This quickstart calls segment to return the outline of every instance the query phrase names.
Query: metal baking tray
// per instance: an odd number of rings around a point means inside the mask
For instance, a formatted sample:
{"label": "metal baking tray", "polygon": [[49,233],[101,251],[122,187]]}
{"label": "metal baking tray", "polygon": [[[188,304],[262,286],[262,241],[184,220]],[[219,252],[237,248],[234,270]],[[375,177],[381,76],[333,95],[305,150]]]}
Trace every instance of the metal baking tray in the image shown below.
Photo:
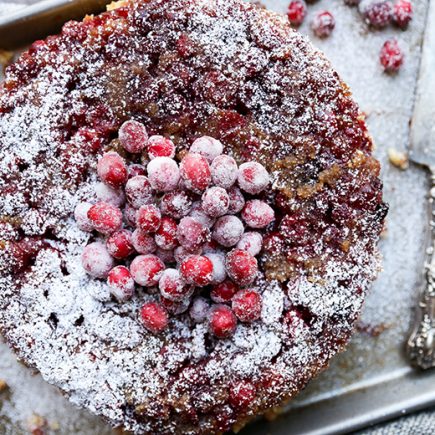
{"label": "metal baking tray", "polygon": [[[371,33],[359,22],[356,10],[344,6],[342,0],[331,0],[326,4],[336,15],[338,25],[331,41],[314,41],[324,50],[340,73],[351,86],[360,105],[367,114],[370,130],[378,146],[377,155],[383,163],[383,175],[387,200],[390,204],[390,211],[387,236],[380,245],[385,258],[384,268],[367,301],[359,329],[346,351],[332,360],[331,367],[315,380],[271,422],[262,418],[242,429],[241,434],[319,435],[343,434],[435,404],[435,371],[421,372],[410,367],[404,352],[404,347],[413,318],[412,309],[417,300],[417,292],[422,279],[422,268],[426,211],[425,199],[427,184],[424,171],[416,166],[403,173],[388,164],[386,150],[392,141],[396,148],[406,150],[408,145],[408,125],[412,112],[422,38],[428,2],[424,0],[415,3],[415,17],[410,30],[399,34],[396,30]],[[11,49],[57,31],[66,20],[102,10],[106,0],[48,0],[26,8],[8,17],[0,17],[0,48]],[[17,406],[18,401],[37,402],[44,387],[45,403],[36,409],[61,421],[62,433],[105,434],[110,432],[105,425],[65,403],[61,413],[56,413],[54,405],[63,401],[52,387],[45,386],[37,375],[25,381],[37,385],[32,389],[21,385],[19,379],[23,371],[22,367],[14,363],[4,344],[0,344],[0,377],[5,377],[14,387],[15,401],[0,410],[10,421],[12,412],[26,414]],[[382,76],[368,54],[390,35],[399,36],[406,46],[407,66],[395,79]],[[267,7],[283,13],[288,0],[263,0]],[[312,9],[326,7],[324,1],[315,4]],[[300,31],[310,33],[306,24]],[[75,418],[84,420],[71,422]]]}

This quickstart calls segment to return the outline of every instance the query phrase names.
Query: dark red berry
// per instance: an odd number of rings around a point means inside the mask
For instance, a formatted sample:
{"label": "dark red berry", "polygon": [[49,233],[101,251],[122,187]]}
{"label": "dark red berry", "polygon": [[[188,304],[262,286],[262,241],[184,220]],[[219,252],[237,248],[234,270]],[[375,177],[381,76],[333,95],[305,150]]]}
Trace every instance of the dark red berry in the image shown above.
{"label": "dark red berry", "polygon": [[306,15],[307,9],[306,4],[304,0],[292,0],[289,4],[287,11],[287,15],[290,22],[293,26],[298,26],[302,24]]}
{"label": "dark red berry", "polygon": [[236,317],[233,312],[228,306],[224,305],[216,305],[210,309],[209,314],[209,328],[212,334],[221,339],[228,338],[233,335],[236,329],[237,325],[237,321]]}
{"label": "dark red berry", "polygon": [[155,334],[159,333],[166,329],[168,325],[169,321],[167,312],[164,307],[160,304],[156,302],[148,302],[143,305],[141,309],[140,314],[142,322],[146,329]]}
{"label": "dark red berry", "polygon": [[236,161],[231,157],[227,155],[218,155],[213,161],[210,168],[211,170],[211,174],[214,185],[227,189],[234,185],[237,179],[238,171],[238,167]]}
{"label": "dark red berry", "polygon": [[99,176],[103,182],[114,188],[119,188],[124,185],[127,181],[128,177],[128,171],[124,159],[115,152],[110,152],[103,155],[101,159],[98,161],[97,170]]}
{"label": "dark red berry", "polygon": [[229,399],[230,403],[234,408],[239,409],[244,409],[248,407],[254,400],[256,396],[256,388],[251,382],[242,380],[238,382],[231,386],[230,391],[230,395]]}
{"label": "dark red berry", "polygon": [[274,211],[266,202],[258,200],[249,200],[246,204],[242,212],[242,218],[249,227],[257,229],[264,228],[270,224],[275,219],[275,215]]}
{"label": "dark red berry", "polygon": [[141,153],[145,147],[148,139],[147,131],[144,125],[134,120],[130,120],[125,122],[120,128],[119,133],[119,140],[121,144],[125,150],[131,153]]}
{"label": "dark red berry", "polygon": [[223,147],[222,143],[218,140],[207,136],[203,136],[193,142],[190,148],[190,153],[194,153],[199,154],[206,158],[209,163],[212,163],[213,160],[223,152]]}
{"label": "dark red berry", "polygon": [[141,229],[137,228],[132,235],[132,243],[136,251],[140,254],[150,254],[155,252],[157,248],[157,245],[155,241],[153,236],[149,234],[142,231]]}
{"label": "dark red berry", "polygon": [[90,232],[93,230],[93,226],[88,217],[87,214],[89,210],[92,206],[92,204],[86,202],[82,202],[76,205],[74,212],[74,217],[76,221],[78,227],[83,231]]}
{"label": "dark red berry", "polygon": [[241,238],[243,234],[244,230],[243,224],[237,216],[230,215],[219,217],[214,226],[212,235],[213,239],[221,245],[225,247],[231,247],[237,244]]}
{"label": "dark red berry", "polygon": [[108,252],[116,259],[124,259],[128,257],[133,254],[134,250],[132,239],[132,233],[127,230],[121,230],[112,234],[107,240],[106,244]]}
{"label": "dark red berry", "polygon": [[403,29],[407,27],[413,16],[413,9],[411,1],[405,0],[398,0],[394,3],[393,10],[393,22],[399,27]]}
{"label": "dark red berry", "polygon": [[387,26],[391,22],[393,9],[391,2],[388,0],[362,0],[359,5],[359,10],[365,19],[368,24],[376,28],[382,28]]}
{"label": "dark red berry", "polygon": [[238,249],[234,249],[227,254],[226,262],[227,272],[231,279],[236,283],[242,286],[250,285],[255,279],[257,275],[258,269],[257,260],[252,255],[245,251]]}
{"label": "dark red berry", "polygon": [[263,191],[268,186],[270,179],[269,175],[267,171],[264,166],[259,163],[255,162],[247,162],[240,165],[238,173],[238,183],[240,188],[244,191],[251,194],[257,194]]}
{"label": "dark red berry", "polygon": [[120,229],[122,225],[122,213],[120,209],[110,204],[102,202],[99,202],[91,207],[88,211],[87,215],[94,229],[103,234],[109,235]]}
{"label": "dark red berry", "polygon": [[225,303],[230,302],[235,294],[239,291],[239,287],[230,280],[228,279],[223,282],[214,286],[211,291],[210,296],[213,301],[219,303]]}
{"label": "dark red berry", "polygon": [[404,55],[396,39],[392,38],[392,39],[386,41],[383,46],[380,53],[380,62],[383,67],[385,72],[390,73],[394,73],[398,71],[402,65],[404,60]]}
{"label": "dark red berry", "polygon": [[149,287],[156,286],[165,268],[164,264],[157,256],[150,254],[146,255],[142,255],[135,257],[130,266],[130,271],[135,282],[142,286]]}
{"label": "dark red berry", "polygon": [[173,301],[178,302],[190,297],[193,293],[194,287],[186,284],[182,278],[179,271],[175,269],[166,269],[163,273],[159,281],[159,287],[161,295],[166,299]]}
{"label": "dark red berry", "polygon": [[131,164],[128,168],[128,177],[129,179],[134,177],[137,176],[145,176],[146,174],[146,169],[143,165],[137,164]]}
{"label": "dark red berry", "polygon": [[180,177],[180,171],[176,162],[168,157],[157,157],[150,161],[147,167],[149,181],[153,189],[162,192],[170,192],[177,188]]}
{"label": "dark red berry", "polygon": [[136,218],[136,223],[139,228],[145,233],[153,233],[157,231],[161,224],[161,212],[155,205],[149,204],[148,205],[144,205],[140,207],[137,213]]}
{"label": "dark red berry", "polygon": [[171,217],[175,219],[180,219],[183,217],[188,215],[192,208],[192,200],[191,196],[188,192],[180,190],[176,190],[176,191],[165,193],[161,199],[160,208],[163,214]]}
{"label": "dark red berry", "polygon": [[245,289],[240,291],[232,298],[232,308],[236,316],[240,321],[245,322],[251,322],[259,319],[261,315],[262,301],[261,295],[255,290]]}
{"label": "dark red berry", "polygon": [[187,250],[191,252],[197,251],[206,242],[210,240],[210,232],[208,228],[193,218],[191,217],[184,217],[180,222],[177,229],[177,237],[180,244],[182,246]]}
{"label": "dark red berry", "polygon": [[154,201],[152,189],[148,178],[142,175],[138,175],[128,180],[128,181],[125,187],[125,191],[128,203],[135,209],[139,209],[143,205],[149,204]]}
{"label": "dark red berry", "polygon": [[320,38],[324,38],[329,36],[332,32],[335,27],[335,20],[333,15],[328,11],[319,11],[314,17],[311,23],[311,28],[316,36]]}
{"label": "dark red berry", "polygon": [[169,250],[173,249],[178,245],[177,234],[177,224],[175,220],[169,217],[164,216],[161,221],[161,224],[155,235],[155,241],[158,247],[165,250]]}
{"label": "dark red berry", "polygon": [[175,146],[173,142],[169,139],[162,136],[157,135],[151,136],[148,140],[147,149],[149,157],[151,160],[157,157],[165,157],[174,158],[175,154]]}
{"label": "dark red berry", "polygon": [[181,274],[183,278],[188,284],[192,284],[201,287],[208,285],[212,281],[213,275],[213,265],[210,259],[204,256],[197,255],[193,255],[188,257],[181,263],[180,270]]}
{"label": "dark red berry", "polygon": [[206,158],[199,154],[189,153],[183,159],[180,164],[180,174],[187,188],[199,194],[207,188],[211,181],[211,175],[209,163]]}
{"label": "dark red berry", "polygon": [[202,208],[209,216],[213,217],[217,217],[222,216],[226,214],[228,210],[230,201],[229,196],[225,189],[221,187],[215,186],[208,188],[202,196]]}
{"label": "dark red berry", "polygon": [[127,300],[131,298],[134,292],[135,284],[134,286],[134,281],[129,270],[124,266],[116,266],[109,272],[107,282],[111,293],[118,301],[122,302]]}
{"label": "dark red berry", "polygon": [[81,258],[83,267],[87,273],[94,277],[99,278],[107,278],[110,271],[114,266],[114,261],[103,243],[99,242],[95,242],[86,246],[83,251]]}

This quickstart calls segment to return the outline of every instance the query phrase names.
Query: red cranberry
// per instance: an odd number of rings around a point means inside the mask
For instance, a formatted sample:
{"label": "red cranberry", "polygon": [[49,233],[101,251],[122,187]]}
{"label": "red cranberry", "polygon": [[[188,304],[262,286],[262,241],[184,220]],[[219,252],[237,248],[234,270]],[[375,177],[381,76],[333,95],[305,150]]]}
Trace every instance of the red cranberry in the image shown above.
{"label": "red cranberry", "polygon": [[78,204],[75,208],[74,215],[78,228],[86,232],[90,232],[93,230],[93,226],[88,217],[87,214],[89,210],[92,206],[92,204],[85,202],[83,202]]}
{"label": "red cranberry", "polygon": [[238,243],[237,246],[238,249],[241,249],[246,251],[255,257],[261,252],[263,241],[262,235],[257,232],[247,232],[242,235],[242,237]]}
{"label": "red cranberry", "polygon": [[229,401],[232,406],[237,409],[244,409],[248,407],[254,400],[256,396],[256,388],[251,382],[242,380],[236,383],[230,389],[230,394]]}
{"label": "red cranberry", "polygon": [[195,323],[203,323],[207,318],[208,312],[210,308],[209,304],[205,298],[198,296],[200,297],[197,297],[193,300],[192,305],[189,311],[190,316]]}
{"label": "red cranberry", "polygon": [[95,185],[95,190],[96,196],[99,202],[105,202],[113,205],[117,207],[121,207],[125,202],[125,195],[121,189],[115,189],[101,182]]}
{"label": "red cranberry", "polygon": [[275,219],[275,215],[273,209],[266,203],[262,201],[258,200],[249,200],[246,204],[242,212],[242,218],[249,227],[258,229],[259,228],[265,228]]}
{"label": "red cranberry", "polygon": [[137,212],[137,210],[128,204],[127,204],[124,210],[124,217],[126,222],[129,226],[134,227],[136,226]]}
{"label": "red cranberry", "polygon": [[228,215],[219,218],[214,226],[212,235],[213,239],[221,245],[225,247],[231,247],[237,244],[241,238],[244,231],[243,223],[236,216]]}
{"label": "red cranberry", "polygon": [[213,161],[210,168],[211,172],[212,180],[215,185],[227,189],[234,185],[237,179],[238,173],[238,167],[236,161],[231,157],[227,155],[218,155]]}
{"label": "red cranberry", "polygon": [[132,235],[132,243],[136,251],[140,254],[150,254],[155,252],[157,248],[156,242],[152,236],[144,232],[137,228]]}
{"label": "red cranberry", "polygon": [[175,155],[175,146],[171,140],[162,136],[154,135],[149,138],[147,147],[148,155],[151,160],[157,157],[168,157],[173,159]]}
{"label": "red cranberry", "polygon": [[134,286],[134,281],[129,270],[124,266],[116,266],[109,272],[107,281],[111,293],[118,301],[122,302],[127,300],[131,298],[134,292],[135,284]]}
{"label": "red cranberry", "polygon": [[188,284],[193,284],[197,286],[202,287],[208,285],[211,281],[213,277],[213,263],[207,257],[196,255],[192,255],[183,261],[180,267],[180,271],[183,278]]}
{"label": "red cranberry", "polygon": [[188,153],[183,159],[180,164],[180,174],[187,188],[197,193],[204,191],[207,188],[211,181],[211,176],[209,164],[206,158],[198,154]]}
{"label": "red cranberry", "polygon": [[164,216],[161,221],[161,224],[155,235],[155,241],[158,247],[165,250],[169,250],[173,249],[178,245],[177,236],[177,224],[175,220],[169,217]]}
{"label": "red cranberry", "polygon": [[267,171],[264,166],[256,162],[247,162],[240,165],[238,173],[238,183],[241,189],[246,192],[252,194],[257,194],[263,191],[268,185],[270,180],[269,175]]}
{"label": "red cranberry", "polygon": [[148,302],[143,305],[140,312],[142,322],[146,329],[155,334],[157,334],[165,330],[168,326],[169,320],[167,312],[164,307],[160,304],[155,302]]}
{"label": "red cranberry", "polygon": [[228,279],[223,282],[219,284],[215,285],[211,291],[210,296],[213,301],[219,303],[226,303],[231,301],[233,297],[239,290],[238,286]]}
{"label": "red cranberry", "polygon": [[134,251],[132,240],[132,233],[127,230],[121,230],[114,233],[107,239],[106,246],[108,251],[113,258],[119,259],[124,259],[130,256]]}
{"label": "red cranberry", "polygon": [[210,163],[218,156],[223,153],[223,146],[220,141],[208,136],[204,136],[194,141],[190,148],[190,153],[194,153],[199,154],[206,158],[209,163]]}
{"label": "red cranberry", "polygon": [[390,73],[394,73],[398,71],[402,65],[404,60],[404,55],[396,39],[392,38],[392,39],[386,41],[383,46],[380,53],[380,61],[383,67],[385,72]]}
{"label": "red cranberry", "polygon": [[153,189],[163,192],[169,192],[176,189],[180,178],[180,171],[176,162],[168,157],[157,157],[150,161],[147,166],[149,181]]}
{"label": "red cranberry", "polygon": [[231,337],[234,333],[236,329],[237,325],[237,320],[232,310],[228,306],[224,305],[215,305],[209,312],[209,328],[213,335],[217,337],[222,339]]}
{"label": "red cranberry", "polygon": [[192,206],[192,208],[190,212],[189,211],[189,216],[193,218],[208,228],[211,228],[214,224],[215,223],[215,219],[210,216],[206,213],[205,212],[202,207],[202,203],[198,202],[195,202]]}
{"label": "red cranberry", "polygon": [[192,200],[190,196],[187,192],[180,190],[175,191],[164,194],[162,198],[161,197],[160,208],[163,214],[171,217],[175,219],[179,219],[189,214],[192,207]]}
{"label": "red cranberry", "polygon": [[186,285],[181,276],[179,271],[175,269],[166,269],[163,273],[160,279],[159,284],[159,288],[162,296],[166,299],[173,301],[178,302],[190,297],[193,293],[194,287]]}
{"label": "red cranberry", "polygon": [[232,299],[232,308],[236,316],[240,321],[245,322],[251,322],[259,319],[261,315],[262,301],[261,295],[257,291],[248,289],[244,289],[239,291]]}
{"label": "red cranberry", "polygon": [[225,254],[222,252],[210,252],[203,255],[206,257],[212,262],[213,266],[213,275],[211,283],[215,284],[223,282],[227,276],[226,272],[225,263]]}
{"label": "red cranberry", "polygon": [[110,152],[105,154],[104,154],[98,162],[97,169],[98,174],[102,181],[110,186],[114,188],[118,188],[122,186],[127,182],[128,176],[128,171],[124,159],[115,152]]}
{"label": "red cranberry", "polygon": [[120,142],[124,149],[130,153],[134,154],[141,153],[144,149],[146,145],[148,138],[148,134],[145,126],[139,122],[132,120],[130,120],[123,123],[119,131],[119,138]]}
{"label": "red cranberry", "polygon": [[99,202],[91,207],[88,212],[88,217],[93,227],[99,232],[106,235],[109,235],[116,231],[120,229],[122,225],[122,213],[120,209],[110,204],[102,202]]}
{"label": "red cranberry", "polygon": [[114,266],[114,261],[107,250],[104,244],[99,242],[95,242],[86,246],[83,251],[81,258],[83,267],[87,273],[94,277],[99,278],[107,278],[110,271]]}
{"label": "red cranberry", "polygon": [[359,10],[365,19],[368,24],[376,28],[381,28],[386,27],[390,23],[392,16],[392,10],[393,8],[391,2],[388,0],[362,0],[359,5]]}
{"label": "red cranberry", "polygon": [[187,311],[190,305],[190,299],[186,298],[178,302],[167,299],[161,296],[160,299],[161,303],[168,312],[174,315],[178,315],[183,313]]}
{"label": "red cranberry", "polygon": [[242,286],[245,286],[250,284],[255,280],[258,270],[257,260],[252,255],[245,251],[239,249],[235,249],[227,254],[226,262],[227,272],[231,279],[236,283]]}
{"label": "red cranberry", "polygon": [[128,175],[129,179],[134,177],[137,176],[146,176],[146,169],[143,165],[139,164],[131,164],[128,168]]}
{"label": "red cranberry", "polygon": [[393,7],[393,20],[396,25],[404,30],[408,25],[412,18],[413,14],[413,10],[412,3],[407,0],[397,0]]}
{"label": "red cranberry", "polygon": [[202,253],[202,249],[200,248],[196,251],[192,252],[188,250],[182,246],[178,246],[174,251],[174,257],[177,263],[181,264],[186,258],[192,255],[201,255]]}
{"label": "red cranberry", "polygon": [[290,22],[293,26],[297,26],[301,25],[304,20],[305,16],[306,16],[307,8],[304,0],[292,0],[288,6],[287,15]]}
{"label": "red cranberry", "polygon": [[228,190],[228,192],[230,200],[228,212],[230,214],[236,214],[240,212],[243,208],[245,204],[245,200],[243,194],[239,188],[234,186]]}
{"label": "red cranberry", "polygon": [[324,38],[329,36],[332,32],[335,27],[335,20],[333,15],[328,11],[319,11],[314,17],[311,23],[311,27],[315,35],[320,38]]}
{"label": "red cranberry", "polygon": [[152,189],[149,181],[147,177],[139,175],[130,179],[127,183],[125,189],[127,200],[131,206],[137,209],[144,205],[152,203],[154,199]]}
{"label": "red cranberry", "polygon": [[202,246],[202,252],[207,253],[212,253],[217,251],[220,247],[218,243],[215,240],[211,240],[207,242]]}
{"label": "red cranberry", "polygon": [[153,233],[157,231],[160,226],[161,222],[161,213],[159,209],[155,206],[151,204],[147,204],[149,205],[144,205],[139,208],[137,215],[136,221],[137,225],[143,232],[148,233]]}
{"label": "red cranberry", "polygon": [[226,214],[228,210],[230,201],[229,196],[225,189],[218,187],[214,186],[207,189],[202,196],[202,208],[209,216],[216,217],[222,216]]}
{"label": "red cranberry", "polygon": [[164,264],[157,256],[148,254],[149,255],[142,255],[135,257],[130,266],[130,271],[135,282],[142,286],[149,287],[156,286],[165,268]]}
{"label": "red cranberry", "polygon": [[180,222],[177,229],[177,237],[180,244],[182,246],[186,249],[192,252],[197,250],[206,242],[210,239],[210,230],[192,217],[184,217]]}

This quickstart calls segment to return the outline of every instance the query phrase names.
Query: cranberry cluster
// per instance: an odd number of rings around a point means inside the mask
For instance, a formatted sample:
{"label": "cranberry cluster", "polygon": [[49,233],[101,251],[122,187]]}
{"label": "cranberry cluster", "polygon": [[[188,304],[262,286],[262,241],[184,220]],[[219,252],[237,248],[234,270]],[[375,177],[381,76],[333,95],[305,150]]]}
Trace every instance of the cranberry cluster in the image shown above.
{"label": "cranberry cluster", "polygon": [[105,243],[97,241],[86,246],[82,254],[82,264],[87,273],[96,278],[106,279],[113,296],[122,302],[131,298],[137,285],[160,293],[160,302],[147,302],[141,309],[141,318],[145,327],[153,333],[159,333],[167,327],[170,314],[176,315],[186,311],[190,306],[190,315],[194,322],[208,321],[211,332],[218,338],[226,338],[234,333],[238,321],[251,322],[261,317],[261,295],[254,289],[249,288],[256,278],[258,270],[256,257],[262,249],[263,238],[259,231],[275,220],[274,210],[265,202],[254,197],[266,189],[270,181],[268,171],[258,162],[249,162],[238,165],[232,157],[224,154],[221,142],[210,137],[196,139],[178,165],[175,159],[175,147],[171,140],[161,136],[148,136],[145,126],[135,120],[124,122],[119,132],[119,141],[126,152],[133,154],[145,153],[149,160],[147,166],[128,164],[117,152],[108,152],[98,161],[97,170],[101,182],[96,187],[97,203],[79,203],[75,210],[75,219],[80,229],[90,232],[95,231],[106,237]]}

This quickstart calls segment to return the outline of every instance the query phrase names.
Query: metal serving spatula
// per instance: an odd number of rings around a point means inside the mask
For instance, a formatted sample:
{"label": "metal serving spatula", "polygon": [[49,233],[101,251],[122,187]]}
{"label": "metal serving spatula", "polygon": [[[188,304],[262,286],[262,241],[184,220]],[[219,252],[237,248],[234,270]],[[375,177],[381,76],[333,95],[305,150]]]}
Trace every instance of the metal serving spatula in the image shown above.
{"label": "metal serving spatula", "polygon": [[429,195],[429,212],[430,228],[428,228],[430,244],[427,251],[425,262],[425,280],[417,310],[414,328],[407,343],[407,351],[412,363],[417,366],[424,369],[435,367],[435,24],[435,1],[431,0],[429,7],[418,85],[415,106],[411,126],[411,144],[410,159],[419,165],[423,165],[429,170],[431,179],[431,187]]}

